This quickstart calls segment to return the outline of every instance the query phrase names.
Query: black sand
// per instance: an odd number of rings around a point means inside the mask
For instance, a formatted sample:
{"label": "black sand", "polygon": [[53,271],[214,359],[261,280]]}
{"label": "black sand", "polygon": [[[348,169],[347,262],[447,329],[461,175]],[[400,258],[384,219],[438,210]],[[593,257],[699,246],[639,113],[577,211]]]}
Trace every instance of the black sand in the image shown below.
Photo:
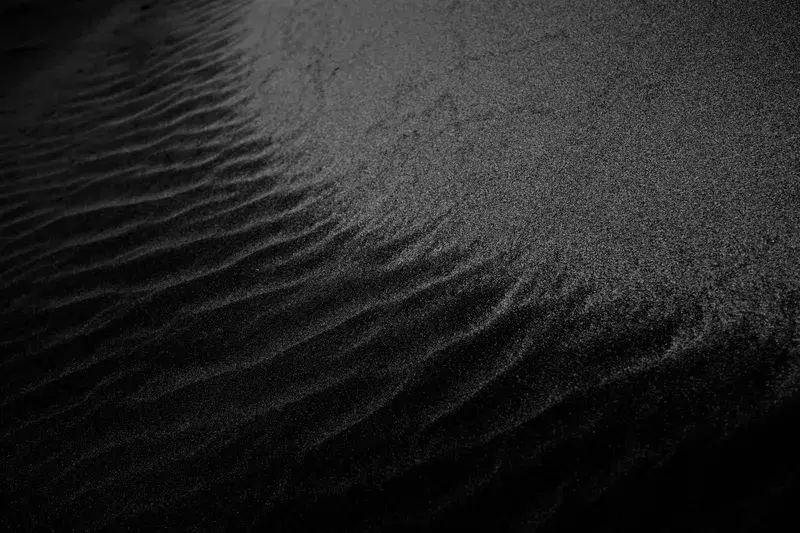
{"label": "black sand", "polygon": [[257,528],[279,531],[771,531],[792,518],[797,495],[798,345],[800,341],[800,11],[789,2],[427,2],[274,0],[158,2],[2,3],[3,88],[0,92],[0,370],[2,374],[2,500],[9,503],[1,524],[11,530],[234,530]]}

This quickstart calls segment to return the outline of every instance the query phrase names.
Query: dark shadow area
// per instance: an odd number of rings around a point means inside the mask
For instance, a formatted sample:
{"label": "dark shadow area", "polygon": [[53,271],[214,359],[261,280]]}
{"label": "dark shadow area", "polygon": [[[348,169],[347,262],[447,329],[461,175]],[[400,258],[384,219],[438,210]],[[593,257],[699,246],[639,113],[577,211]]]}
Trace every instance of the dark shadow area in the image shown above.
{"label": "dark shadow area", "polygon": [[38,70],[45,64],[55,61],[71,48],[70,44],[88,31],[115,7],[130,0],[75,0],[71,1],[43,0],[8,0],[0,4],[0,77],[3,81],[0,85],[0,95],[4,94],[28,76]]}

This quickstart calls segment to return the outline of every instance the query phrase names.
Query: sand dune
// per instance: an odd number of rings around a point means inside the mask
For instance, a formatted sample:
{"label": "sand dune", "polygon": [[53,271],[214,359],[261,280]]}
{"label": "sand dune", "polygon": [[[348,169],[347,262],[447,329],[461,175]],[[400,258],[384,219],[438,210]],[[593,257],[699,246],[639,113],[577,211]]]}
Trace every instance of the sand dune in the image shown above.
{"label": "sand dune", "polygon": [[789,3],[766,8],[743,2],[418,2],[281,0],[159,1],[63,6],[0,6],[13,23],[40,28],[35,54],[22,31],[4,38],[4,70],[26,62],[0,94],[0,297],[4,498],[11,505],[3,525],[12,528],[232,530],[258,526],[280,531],[563,530],[761,530],[789,516],[795,486],[800,289],[798,13]]}

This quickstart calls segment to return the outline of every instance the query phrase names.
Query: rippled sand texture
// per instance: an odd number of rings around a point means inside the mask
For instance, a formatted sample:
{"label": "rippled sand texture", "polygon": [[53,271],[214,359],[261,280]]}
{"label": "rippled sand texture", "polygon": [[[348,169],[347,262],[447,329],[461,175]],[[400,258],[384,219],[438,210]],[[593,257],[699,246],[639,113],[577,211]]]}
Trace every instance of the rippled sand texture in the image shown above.
{"label": "rippled sand texture", "polygon": [[453,2],[201,0],[116,3],[67,36],[57,61],[44,53],[0,99],[0,258],[3,496],[10,510],[2,524],[11,528],[238,530],[250,525],[277,531],[501,530],[724,531],[781,523],[797,494],[798,345],[800,341],[800,115],[800,15],[789,4],[760,10],[748,2]]}

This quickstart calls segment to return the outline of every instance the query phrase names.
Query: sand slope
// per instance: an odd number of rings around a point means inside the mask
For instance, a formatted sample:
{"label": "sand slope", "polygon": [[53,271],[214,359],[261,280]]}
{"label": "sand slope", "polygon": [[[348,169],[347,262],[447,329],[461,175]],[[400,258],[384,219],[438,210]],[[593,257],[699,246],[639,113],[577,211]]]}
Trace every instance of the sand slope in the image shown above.
{"label": "sand slope", "polygon": [[789,4],[763,9],[745,2],[530,2],[237,1],[117,3],[97,11],[83,3],[43,29],[37,56],[0,95],[0,261],[3,499],[12,504],[3,524],[11,528],[234,530],[257,526],[282,531],[550,530],[758,530],[789,515],[794,495],[800,308],[798,157],[798,10]]}

